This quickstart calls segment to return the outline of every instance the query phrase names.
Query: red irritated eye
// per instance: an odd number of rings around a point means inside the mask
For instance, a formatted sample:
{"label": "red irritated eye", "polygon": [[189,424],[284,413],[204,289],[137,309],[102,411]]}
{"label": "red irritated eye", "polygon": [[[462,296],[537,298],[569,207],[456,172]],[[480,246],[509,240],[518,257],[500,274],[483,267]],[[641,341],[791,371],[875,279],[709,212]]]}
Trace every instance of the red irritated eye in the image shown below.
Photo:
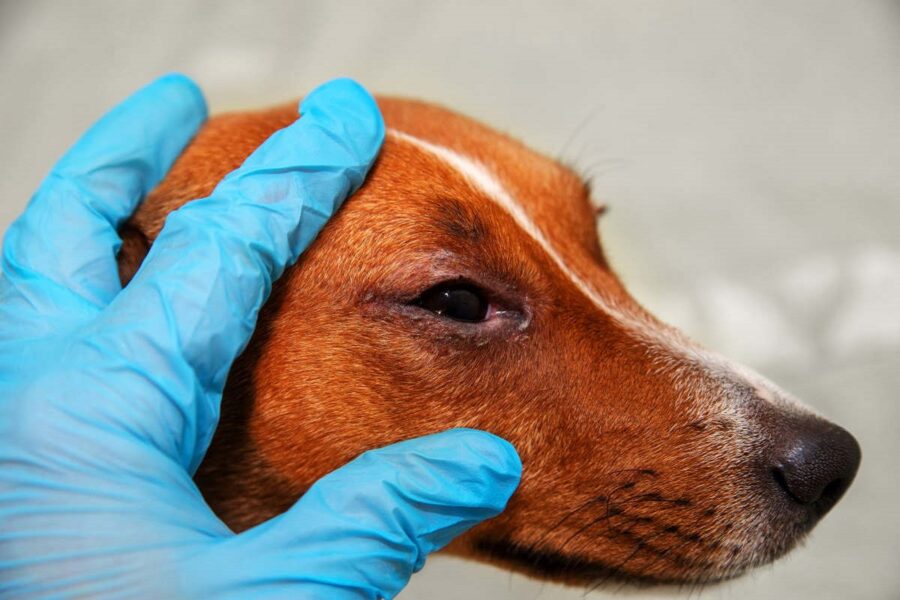
{"label": "red irritated eye", "polygon": [[490,309],[490,305],[483,292],[474,286],[456,283],[438,285],[427,290],[416,300],[415,304],[440,316],[457,321],[469,323],[478,323],[486,320]]}

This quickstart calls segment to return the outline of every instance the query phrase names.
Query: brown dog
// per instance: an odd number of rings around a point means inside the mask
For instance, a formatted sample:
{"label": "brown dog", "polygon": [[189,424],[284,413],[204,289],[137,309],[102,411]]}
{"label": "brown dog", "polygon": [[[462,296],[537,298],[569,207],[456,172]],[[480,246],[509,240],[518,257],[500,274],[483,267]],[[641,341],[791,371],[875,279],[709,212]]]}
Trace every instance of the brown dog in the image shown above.
{"label": "brown dog", "polygon": [[[368,180],[275,287],[251,344],[230,373],[219,429],[196,479],[212,507],[233,529],[243,530],[286,509],[318,478],[368,449],[454,427],[481,428],[506,438],[517,448],[524,466],[522,483],[502,515],[477,527],[451,544],[449,551],[559,580],[582,583],[612,576],[645,581],[707,581],[733,576],[785,553],[835,504],[853,479],[860,459],[859,445],[846,431],[810,413],[765,379],[704,350],[642,309],[627,293],[610,268],[599,243],[588,188],[573,172],[507,137],[445,109],[413,100],[379,99],[389,130],[381,155]],[[119,258],[123,283],[134,274],[169,212],[211,189],[272,133],[296,119],[295,104],[264,111],[226,115],[210,120],[160,185],[121,231],[124,243]]]}

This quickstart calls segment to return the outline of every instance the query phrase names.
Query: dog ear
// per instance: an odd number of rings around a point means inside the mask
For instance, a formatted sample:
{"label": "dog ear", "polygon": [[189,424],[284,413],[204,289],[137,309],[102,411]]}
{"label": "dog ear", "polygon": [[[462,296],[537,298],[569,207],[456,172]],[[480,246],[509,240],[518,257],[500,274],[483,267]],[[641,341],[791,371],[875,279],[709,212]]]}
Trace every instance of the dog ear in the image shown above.
{"label": "dog ear", "polygon": [[117,256],[119,278],[123,287],[128,284],[135,274],[149,251],[150,243],[145,235],[129,221],[124,224],[119,230],[119,235],[122,241],[121,247]]}
{"label": "dog ear", "polygon": [[274,132],[297,120],[297,103],[292,103],[260,111],[225,114],[210,118],[177,160],[162,182],[144,199],[130,219],[119,228],[122,245],[117,256],[120,280],[124,286],[132,279],[163,226],[167,215],[192,200],[208,196],[224,176],[241,165],[246,158]]}

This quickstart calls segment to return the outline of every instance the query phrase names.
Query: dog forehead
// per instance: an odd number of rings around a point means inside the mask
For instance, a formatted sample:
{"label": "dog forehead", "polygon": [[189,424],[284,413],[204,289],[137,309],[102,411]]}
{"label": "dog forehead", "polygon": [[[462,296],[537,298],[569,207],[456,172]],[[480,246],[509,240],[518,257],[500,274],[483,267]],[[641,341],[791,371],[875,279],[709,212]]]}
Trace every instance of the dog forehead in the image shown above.
{"label": "dog forehead", "polygon": [[522,212],[531,222],[539,223],[545,236],[559,242],[560,249],[568,254],[573,243],[582,250],[587,248],[594,257],[599,254],[595,215],[586,183],[569,168],[529,148],[520,142],[475,120],[437,105],[420,101],[379,96],[377,100],[386,121],[388,144],[395,143],[415,147],[422,163],[440,164],[443,171],[449,170],[476,189],[480,196],[508,199],[514,210]]}

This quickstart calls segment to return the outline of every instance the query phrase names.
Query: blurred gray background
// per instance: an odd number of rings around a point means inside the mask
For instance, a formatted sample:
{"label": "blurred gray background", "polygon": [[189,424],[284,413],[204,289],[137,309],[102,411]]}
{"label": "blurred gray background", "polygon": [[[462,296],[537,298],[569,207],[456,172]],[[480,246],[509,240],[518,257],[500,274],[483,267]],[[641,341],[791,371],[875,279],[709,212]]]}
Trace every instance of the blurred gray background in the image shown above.
{"label": "blurred gray background", "polygon": [[[548,153],[562,156],[593,177],[596,194],[612,207],[602,226],[608,254],[640,301],[709,346],[757,368],[853,432],[863,445],[864,459],[856,484],[804,547],[776,564],[738,581],[701,592],[705,599],[900,599],[900,483],[897,469],[900,363],[900,4],[885,1],[525,2],[252,2],[240,1],[0,2],[0,231],[5,230],[53,162],[97,116],[136,87],[173,69],[192,75],[205,90],[213,111],[271,104],[306,93],[319,82],[340,75],[354,76],[373,90],[430,99],[482,119]],[[449,558],[435,557],[401,596],[402,600],[577,599],[585,593]],[[680,592],[641,590],[635,595],[654,598]]]}

